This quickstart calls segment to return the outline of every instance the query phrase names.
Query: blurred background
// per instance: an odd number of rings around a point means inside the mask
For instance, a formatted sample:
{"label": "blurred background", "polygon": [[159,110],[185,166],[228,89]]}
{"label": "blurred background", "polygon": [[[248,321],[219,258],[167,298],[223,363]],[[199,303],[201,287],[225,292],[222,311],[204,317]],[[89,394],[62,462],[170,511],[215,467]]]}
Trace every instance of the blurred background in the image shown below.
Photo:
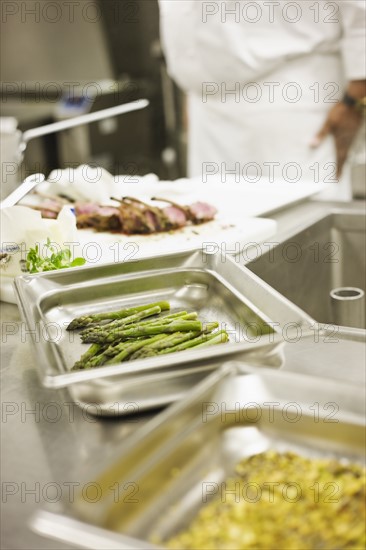
{"label": "blurred background", "polygon": [[82,163],[98,164],[114,174],[144,174],[154,172],[162,179],[173,179],[186,175],[186,139],[184,119],[184,97],[167,74],[159,37],[159,10],[157,0],[44,0],[40,1],[1,0],[1,112],[2,162],[6,153],[7,161],[13,146],[15,128],[24,131],[70,117],[95,111],[143,98],[149,99],[151,105],[146,109],[32,140],[28,143],[18,180],[36,172],[47,174],[54,168],[75,167]]}

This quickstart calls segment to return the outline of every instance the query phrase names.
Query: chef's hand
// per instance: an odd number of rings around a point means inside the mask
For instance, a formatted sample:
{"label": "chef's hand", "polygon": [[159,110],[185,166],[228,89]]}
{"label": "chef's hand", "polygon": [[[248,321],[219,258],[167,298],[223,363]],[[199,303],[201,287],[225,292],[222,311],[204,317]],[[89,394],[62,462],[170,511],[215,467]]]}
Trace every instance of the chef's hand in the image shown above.
{"label": "chef's hand", "polygon": [[[325,137],[330,134],[333,135],[336,149],[337,171],[337,177],[340,177],[344,164],[353,141],[361,125],[363,117],[362,111],[354,106],[349,106],[342,102],[338,102],[330,111],[323,126],[311,143],[311,146],[315,148],[318,147]],[[355,81],[351,82],[347,90],[348,95],[356,99],[360,99],[366,96],[366,81]]]}

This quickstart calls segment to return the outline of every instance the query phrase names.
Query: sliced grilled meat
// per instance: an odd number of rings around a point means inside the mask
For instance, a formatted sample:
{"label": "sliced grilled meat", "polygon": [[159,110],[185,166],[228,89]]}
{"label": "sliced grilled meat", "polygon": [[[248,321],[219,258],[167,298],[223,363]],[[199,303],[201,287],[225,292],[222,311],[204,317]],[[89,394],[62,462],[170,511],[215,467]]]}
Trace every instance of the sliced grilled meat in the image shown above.
{"label": "sliced grilled meat", "polygon": [[111,197],[111,199],[120,202],[119,211],[120,219],[122,227],[122,232],[129,234],[150,234],[156,232],[154,221],[151,216],[147,216],[145,210],[141,205],[136,203],[136,201],[132,202],[126,199],[118,199]]}
{"label": "sliced grilled meat", "polygon": [[79,229],[84,228],[93,228],[99,231],[121,231],[121,225],[118,208],[107,206],[101,206],[91,203],[75,203],[75,213],[77,220],[77,226]]}
{"label": "sliced grilled meat", "polygon": [[190,221],[194,224],[198,224],[207,222],[213,220],[217,212],[217,209],[208,203],[200,202],[193,203],[192,205],[188,205],[182,206],[173,201],[156,197],[154,197],[150,200],[165,202],[169,204],[176,210],[171,213],[176,214],[176,211],[179,211],[185,215],[186,221]]}
{"label": "sliced grilled meat", "polygon": [[[153,234],[182,228],[189,224],[199,224],[213,220],[217,210],[209,204],[202,202],[197,202],[191,205],[180,205],[170,200],[155,197],[151,200],[168,203],[169,206],[162,208],[154,206],[136,198],[127,196],[120,199],[111,197],[111,199],[118,202],[120,206],[102,206],[91,202],[70,204],[75,212],[78,228],[93,228],[98,231],[120,232],[128,235],[139,234]],[[41,210],[43,217],[56,218],[65,201],[53,201],[47,200],[40,206],[34,206],[33,208]]]}
{"label": "sliced grilled meat", "polygon": [[122,201],[128,201],[137,205],[141,208],[143,212],[146,217],[148,223],[152,228],[152,232],[168,231],[175,228],[176,224],[171,222],[170,218],[165,214],[164,210],[157,207],[151,205],[139,199],[131,197],[124,197]]}
{"label": "sliced grilled meat", "polygon": [[203,202],[195,202],[187,207],[190,211],[192,218],[193,223],[199,224],[200,223],[206,223],[204,222],[212,221],[217,213],[217,209],[213,206],[207,203]]}

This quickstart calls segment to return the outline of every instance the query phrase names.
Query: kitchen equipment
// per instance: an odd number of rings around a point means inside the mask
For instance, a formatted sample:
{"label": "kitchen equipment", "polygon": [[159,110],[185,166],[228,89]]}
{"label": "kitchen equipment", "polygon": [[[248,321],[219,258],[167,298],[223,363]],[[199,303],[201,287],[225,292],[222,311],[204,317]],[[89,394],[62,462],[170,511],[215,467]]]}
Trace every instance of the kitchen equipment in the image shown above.
{"label": "kitchen equipment", "polygon": [[[54,133],[73,128],[94,122],[139,110],[148,106],[149,102],[145,99],[131,102],[88,114],[75,117],[36,128],[28,130],[22,133],[12,124],[12,132],[7,132],[9,144],[16,148],[15,150],[8,146],[5,150],[5,158],[3,155],[1,160],[2,166],[1,187],[3,187],[10,193],[12,185],[10,183],[14,184],[14,177],[10,181],[9,177],[13,176],[18,172],[14,168],[14,162],[22,163],[24,152],[30,140]],[[11,170],[6,169],[9,165]]]}
{"label": "kitchen equipment", "polygon": [[[15,282],[18,303],[23,317],[32,333],[36,349],[39,372],[43,385],[54,388],[68,387],[73,400],[81,404],[93,404],[96,414],[114,415],[132,413],[126,404],[134,403],[134,412],[164,405],[181,397],[194,384],[217,366],[222,357],[240,353],[273,353],[282,341],[281,328],[288,323],[306,328],[314,321],[230,258],[222,259],[220,254],[209,254],[198,250],[128,262],[19,276]],[[85,371],[69,371],[86,349],[77,335],[64,329],[73,318],[92,312],[107,311],[160,300],[169,300],[172,307],[197,312],[202,320],[217,320],[230,334],[231,343],[214,348],[181,352],[172,356],[168,355]],[[270,327],[273,320],[276,328]]]}
{"label": "kitchen equipment", "polygon": [[[305,374],[317,378],[328,378],[343,383],[353,384],[362,387],[366,384],[365,358],[366,354],[366,331],[359,329],[355,329],[331,325],[325,325],[314,323],[308,332],[297,330],[292,333],[287,331],[291,329],[291,325],[285,326],[282,331],[284,342],[276,354],[277,364],[281,370],[299,374]],[[258,356],[250,360],[253,365],[268,366],[268,358]]]}
{"label": "kitchen equipment", "polygon": [[[366,221],[365,210],[361,208],[350,210],[332,207],[327,214],[317,215],[293,231],[278,237],[270,250],[248,263],[247,267],[319,322],[337,324],[339,320],[333,316],[332,302],[329,294],[333,289],[341,287],[355,287],[365,291],[366,273],[366,261],[364,252],[366,248]],[[365,328],[361,323],[358,328]]]}
{"label": "kitchen equipment", "polygon": [[60,121],[23,132],[19,146],[22,153],[25,150],[28,142],[33,139],[46,135],[57,132],[98,121],[145,108],[149,105],[148,100],[143,99],[113,107],[92,113],[75,117],[62,121]]}
{"label": "kitchen equipment", "polygon": [[[83,471],[83,481],[92,479],[98,489],[98,499],[89,499],[79,491],[72,503],[64,501],[64,516],[41,511],[33,518],[32,527],[38,533],[85,548],[117,548],[121,549],[156,548],[150,541],[163,541],[187,526],[204,504],[204,491],[209,487],[218,489],[233,474],[235,466],[240,460],[268,450],[281,452],[290,451],[312,458],[322,457],[363,464],[365,457],[365,406],[363,389],[322,379],[313,380],[309,377],[264,369],[259,371],[247,364],[231,362],[209,376],[184,399],[156,417],[121,445],[114,458],[101,466],[102,454],[93,457],[93,467],[87,472]],[[120,488],[119,499],[115,495],[114,487]]]}
{"label": "kitchen equipment", "polygon": [[353,327],[366,328],[365,323],[365,294],[363,290],[355,287],[342,287],[331,290],[330,295],[332,311],[334,321],[339,325],[349,327]]}

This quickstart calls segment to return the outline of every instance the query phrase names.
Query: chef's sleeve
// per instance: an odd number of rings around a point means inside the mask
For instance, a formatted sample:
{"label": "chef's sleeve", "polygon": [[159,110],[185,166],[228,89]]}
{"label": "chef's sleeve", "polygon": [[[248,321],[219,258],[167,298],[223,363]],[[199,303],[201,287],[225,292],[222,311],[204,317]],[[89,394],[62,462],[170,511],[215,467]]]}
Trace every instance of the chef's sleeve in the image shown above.
{"label": "chef's sleeve", "polygon": [[365,0],[338,0],[339,11],[339,15],[343,33],[341,45],[345,74],[348,81],[355,80],[362,80],[366,78],[366,4]]}

